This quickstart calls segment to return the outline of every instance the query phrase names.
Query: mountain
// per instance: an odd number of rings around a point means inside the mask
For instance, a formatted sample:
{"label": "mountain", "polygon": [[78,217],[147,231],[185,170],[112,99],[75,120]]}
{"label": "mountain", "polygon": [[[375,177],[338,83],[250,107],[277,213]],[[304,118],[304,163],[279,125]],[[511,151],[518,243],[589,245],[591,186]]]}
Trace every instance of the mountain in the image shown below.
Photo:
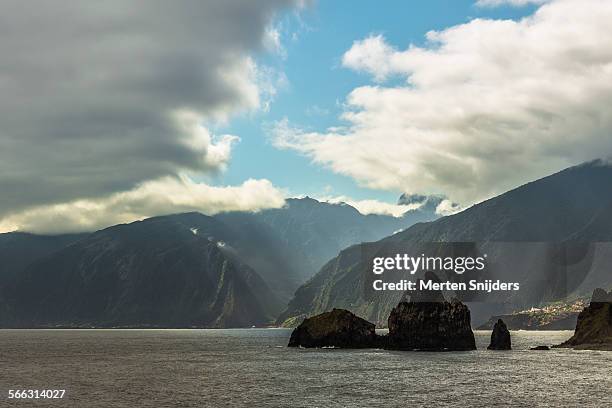
{"label": "mountain", "polygon": [[[471,207],[456,215],[442,218],[437,222],[421,227],[416,227],[397,236],[398,241],[414,240],[427,241],[442,240],[459,242],[476,241],[511,241],[526,242],[570,240],[601,214],[611,210],[612,200],[612,165],[601,160],[597,160],[567,169],[555,174],[527,184]],[[608,229],[603,237],[608,240],[612,231]],[[607,226],[611,225],[607,219]]]}
{"label": "mountain", "polygon": [[234,327],[268,323],[279,306],[279,301],[256,272],[237,257],[231,247],[224,246],[235,237],[223,224],[213,218],[194,213],[173,216],[157,217],[125,225],[119,225],[99,231],[31,264],[12,281],[6,294],[9,307],[0,320],[3,327],[95,326],[100,327],[124,326],[137,327]]}
{"label": "mountain", "polygon": [[45,236],[19,232],[0,234],[0,282],[18,273],[22,270],[29,264],[36,260],[52,253],[85,236],[87,234],[69,234],[50,236]]}
{"label": "mountain", "polygon": [[416,218],[435,217],[435,212],[415,210],[400,218],[376,215],[363,215],[349,205],[324,203],[308,198],[287,200],[286,207],[254,213],[234,212],[209,217],[198,213],[191,213],[157,217],[129,224],[115,226],[91,234],[48,236],[20,233],[0,234],[0,276],[4,277],[0,282],[0,327],[90,326],[185,327],[240,327],[270,323],[284,307],[296,289],[341,248],[358,242],[380,238],[408,225]]}
{"label": "mountain", "polygon": [[53,236],[44,236],[20,232],[12,232],[8,233],[0,234],[0,313],[4,312],[7,305],[6,296],[6,288],[9,282],[14,279],[19,274],[31,263],[50,254],[85,236],[81,234],[69,234]]}
{"label": "mountain", "polygon": [[[612,214],[612,166],[607,162],[598,160],[568,169],[525,185],[471,207],[459,213],[430,222],[417,224],[404,231],[374,243],[352,246],[342,251],[325,265],[312,279],[297,290],[286,311],[281,314],[279,321],[295,321],[304,316],[317,314],[336,308],[344,308],[379,324],[404,294],[398,291],[375,292],[371,290],[371,253],[393,253],[458,255],[462,252],[487,255],[487,275],[464,274],[463,279],[486,278],[520,283],[520,291],[486,294],[456,293],[466,301],[471,302],[473,320],[483,322],[492,314],[500,314],[522,309],[548,301],[559,300],[572,293],[587,293],[599,286],[609,286],[612,281],[612,247],[612,224],[608,215]],[[389,282],[405,276],[384,273]],[[460,276],[453,272],[442,277],[456,281]]]}
{"label": "mountain", "polygon": [[[335,256],[342,249],[361,242],[375,241],[418,222],[429,221],[437,219],[435,200],[429,204],[407,212],[401,217],[374,214],[364,215],[353,207],[345,203],[333,204],[306,197],[301,199],[287,199],[284,208],[267,210],[257,213],[236,213],[220,214],[215,217],[230,225],[263,224],[268,226],[285,245],[298,273],[297,279],[301,284],[314,275],[327,261]],[[292,294],[298,285],[291,289]]]}
{"label": "mountain", "polygon": [[233,238],[231,244],[243,261],[257,271],[279,299],[285,304],[290,300],[296,289],[310,278],[330,259],[342,249],[358,243],[377,240],[423,220],[431,220],[437,218],[435,205],[408,211],[401,217],[394,217],[386,215],[364,215],[348,204],[322,202],[309,197],[288,199],[282,208],[265,210],[257,213],[243,212],[221,213],[213,217],[224,225],[225,230],[232,233]]}

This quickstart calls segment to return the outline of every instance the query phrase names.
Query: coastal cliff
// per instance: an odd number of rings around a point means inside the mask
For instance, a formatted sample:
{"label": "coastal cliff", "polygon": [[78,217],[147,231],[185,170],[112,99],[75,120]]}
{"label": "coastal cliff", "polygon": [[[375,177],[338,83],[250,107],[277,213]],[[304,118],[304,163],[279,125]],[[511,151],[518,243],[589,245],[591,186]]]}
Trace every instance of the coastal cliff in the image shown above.
{"label": "coastal cliff", "polygon": [[608,293],[598,287],[594,292],[589,306],[580,313],[578,317],[575,333],[569,340],[555,347],[570,347],[578,349],[612,350],[612,290]]}

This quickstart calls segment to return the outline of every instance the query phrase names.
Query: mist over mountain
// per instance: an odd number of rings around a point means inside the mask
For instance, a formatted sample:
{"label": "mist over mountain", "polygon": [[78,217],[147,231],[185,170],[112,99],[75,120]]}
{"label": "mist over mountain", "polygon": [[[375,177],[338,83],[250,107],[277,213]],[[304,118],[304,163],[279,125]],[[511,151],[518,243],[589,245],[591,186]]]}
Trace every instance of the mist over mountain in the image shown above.
{"label": "mist over mountain", "polygon": [[411,211],[401,218],[379,215],[363,215],[349,205],[324,203],[310,198],[288,200],[284,208],[255,213],[237,212],[220,214],[212,217],[191,213],[157,217],[129,224],[115,226],[91,234],[46,236],[21,233],[0,234],[1,275],[0,300],[0,325],[6,327],[92,326],[101,327],[122,326],[137,327],[241,327],[271,323],[283,309],[294,291],[342,248],[359,242],[379,239],[418,220],[436,218],[435,212]]}
{"label": "mist over mountain", "polygon": [[218,218],[231,225],[237,224],[236,218],[253,220],[252,222],[264,224],[271,228],[288,249],[292,261],[297,269],[298,279],[302,283],[316,273],[324,264],[341,250],[356,243],[374,241],[417,223],[437,219],[436,207],[429,206],[408,211],[401,217],[374,214],[364,215],[350,205],[342,203],[336,204],[321,202],[309,197],[299,199],[288,199],[284,208],[266,210],[259,213],[239,213],[219,214]]}
{"label": "mist over mountain", "polygon": [[439,195],[433,195],[409,194],[403,193],[399,198],[397,204],[400,205],[420,205],[419,210],[423,212],[435,212],[437,208],[446,197]]}
{"label": "mist over mountain", "polygon": [[[402,296],[402,292],[385,291],[372,293],[367,290],[372,278],[370,259],[363,253],[400,249],[408,253],[418,255],[425,251],[437,250],[441,253],[448,247],[443,243],[474,243],[473,252],[488,255],[489,269],[487,278],[521,282],[521,290],[517,292],[494,293],[485,298],[463,298],[473,302],[473,320],[486,319],[493,312],[507,311],[561,298],[571,293],[588,293],[598,286],[607,287],[612,283],[612,222],[612,166],[604,161],[598,160],[574,167],[522,186],[469,208],[459,213],[430,222],[417,224],[404,231],[367,246],[358,245],[347,248],[330,261],[308,282],[298,289],[287,310],[280,316],[279,320],[320,313],[335,308],[346,308],[371,321],[382,323],[391,309]],[[457,276],[452,273],[441,278],[454,280]]]}

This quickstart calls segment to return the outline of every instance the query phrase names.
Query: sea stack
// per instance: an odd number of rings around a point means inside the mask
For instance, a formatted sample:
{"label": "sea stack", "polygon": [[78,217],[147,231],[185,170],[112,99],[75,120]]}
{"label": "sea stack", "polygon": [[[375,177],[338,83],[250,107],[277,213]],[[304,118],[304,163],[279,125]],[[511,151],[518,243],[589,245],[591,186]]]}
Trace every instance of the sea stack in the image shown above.
{"label": "sea stack", "polygon": [[494,326],[492,331],[490,345],[486,348],[489,350],[511,350],[511,338],[510,333],[506,325],[502,319],[498,319]]}
{"label": "sea stack", "polygon": [[344,309],[333,309],[332,311],[324,313],[305,319],[292,333],[288,346],[293,347],[318,348],[326,347],[345,348],[368,348],[377,347],[380,341],[379,337],[375,332],[375,325],[363,319]]}
{"label": "sea stack", "polygon": [[[394,350],[451,351],[476,350],[474,335],[471,328],[470,310],[456,298],[450,302],[446,301],[441,291],[430,291],[425,293],[417,292],[411,297],[409,302],[401,301],[392,311],[388,320],[389,331],[386,348]],[[427,272],[424,279],[440,282],[432,272]]]}
{"label": "sea stack", "polygon": [[575,333],[569,340],[555,347],[570,347],[580,349],[612,350],[612,290],[608,294],[605,290],[598,288],[594,292],[589,306],[583,309],[578,318]]}

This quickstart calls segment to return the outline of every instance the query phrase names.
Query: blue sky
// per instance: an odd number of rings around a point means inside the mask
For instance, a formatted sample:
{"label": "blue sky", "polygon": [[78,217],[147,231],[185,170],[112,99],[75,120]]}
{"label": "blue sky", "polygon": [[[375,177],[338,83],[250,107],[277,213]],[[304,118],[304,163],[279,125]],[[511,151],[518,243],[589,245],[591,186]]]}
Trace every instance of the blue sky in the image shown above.
{"label": "blue sky", "polygon": [[389,43],[403,50],[411,44],[423,45],[427,31],[440,30],[478,18],[518,19],[533,12],[536,6],[513,7],[507,6],[488,8],[475,6],[472,0],[403,1],[397,0],[382,2],[341,0],[337,1],[316,1],[298,15],[293,13],[283,16],[276,22],[286,54],[284,58],[274,55],[260,55],[257,61],[283,72],[288,78],[288,87],[279,90],[268,112],[257,112],[234,116],[227,125],[215,128],[215,134],[227,133],[238,135],[242,140],[234,148],[228,169],[213,180],[218,184],[229,185],[238,184],[249,178],[267,178],[277,187],[288,189],[290,195],[333,196],[347,196],[357,200],[374,199],[394,203],[402,191],[387,191],[362,187],[349,177],[336,174],[293,151],[276,149],[270,142],[267,128],[271,123],[285,118],[305,129],[321,131],[328,127],[343,124],[338,117],[342,110],[342,103],[349,92],[356,87],[371,83],[367,75],[355,72],[341,66],[341,58],[354,42],[373,34],[383,34]]}

